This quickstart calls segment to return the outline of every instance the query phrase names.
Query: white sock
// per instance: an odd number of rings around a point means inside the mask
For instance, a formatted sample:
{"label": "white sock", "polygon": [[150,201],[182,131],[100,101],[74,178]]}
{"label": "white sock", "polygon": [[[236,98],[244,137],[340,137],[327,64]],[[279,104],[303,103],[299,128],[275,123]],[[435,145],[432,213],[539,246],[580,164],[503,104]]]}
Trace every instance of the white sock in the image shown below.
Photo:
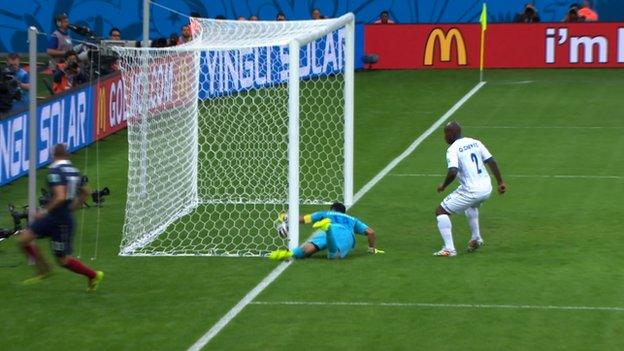
{"label": "white sock", "polygon": [[465,214],[468,220],[468,222],[471,232],[471,240],[482,240],[481,235],[480,237],[479,220],[478,218],[479,214],[478,208],[469,208],[465,210]]}
{"label": "white sock", "polygon": [[452,251],[455,251],[452,235],[452,224],[450,219],[448,215],[445,214],[437,216],[438,227],[444,242],[445,249]]}

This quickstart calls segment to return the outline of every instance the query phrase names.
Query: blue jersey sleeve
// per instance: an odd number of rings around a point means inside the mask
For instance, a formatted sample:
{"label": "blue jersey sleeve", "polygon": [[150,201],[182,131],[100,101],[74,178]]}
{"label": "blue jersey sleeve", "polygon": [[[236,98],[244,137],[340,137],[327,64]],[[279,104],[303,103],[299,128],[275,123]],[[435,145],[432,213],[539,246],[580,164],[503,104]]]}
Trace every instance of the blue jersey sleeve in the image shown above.
{"label": "blue jersey sleeve", "polygon": [[354,231],[355,233],[364,235],[369,227],[363,222],[358,219],[357,218],[354,227]]}
{"label": "blue jersey sleeve", "polygon": [[311,221],[312,222],[316,222],[323,219],[328,217],[328,212],[326,211],[318,211],[320,212],[315,212],[310,215]]}

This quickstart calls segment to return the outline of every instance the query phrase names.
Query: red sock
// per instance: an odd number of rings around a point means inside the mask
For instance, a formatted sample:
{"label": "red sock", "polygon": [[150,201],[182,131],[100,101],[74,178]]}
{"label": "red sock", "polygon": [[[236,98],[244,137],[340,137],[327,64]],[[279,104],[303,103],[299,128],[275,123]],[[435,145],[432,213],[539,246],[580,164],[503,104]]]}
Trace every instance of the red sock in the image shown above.
{"label": "red sock", "polygon": [[87,276],[89,279],[93,279],[96,275],[96,272],[90,268],[86,266],[78,260],[74,258],[68,258],[66,263],[63,267],[76,273]]}
{"label": "red sock", "polygon": [[39,253],[38,247],[32,244],[27,245],[23,246],[23,249],[28,257],[28,258],[32,259],[36,261],[38,260],[40,256],[40,251]]}

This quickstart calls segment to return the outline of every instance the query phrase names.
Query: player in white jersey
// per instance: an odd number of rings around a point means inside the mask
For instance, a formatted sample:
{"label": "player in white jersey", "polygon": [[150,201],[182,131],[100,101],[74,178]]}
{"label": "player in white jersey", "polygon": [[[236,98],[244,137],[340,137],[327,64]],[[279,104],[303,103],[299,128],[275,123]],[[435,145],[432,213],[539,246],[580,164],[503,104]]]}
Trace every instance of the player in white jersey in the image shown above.
{"label": "player in white jersey", "polygon": [[457,122],[449,122],[444,129],[445,140],[450,145],[446,153],[448,172],[444,182],[438,185],[437,191],[441,192],[458,177],[461,185],[443,200],[436,210],[438,227],[444,242],[444,247],[439,251],[434,253],[435,256],[451,257],[457,254],[454,245],[452,235],[452,225],[449,215],[465,213],[471,230],[471,239],[468,244],[468,251],[472,252],[484,244],[479,231],[478,210],[479,205],[488,199],[492,190],[490,176],[485,168],[487,164],[497,181],[499,194],[506,193],[506,187],[494,158],[484,145],[478,140],[461,136],[461,128]]}

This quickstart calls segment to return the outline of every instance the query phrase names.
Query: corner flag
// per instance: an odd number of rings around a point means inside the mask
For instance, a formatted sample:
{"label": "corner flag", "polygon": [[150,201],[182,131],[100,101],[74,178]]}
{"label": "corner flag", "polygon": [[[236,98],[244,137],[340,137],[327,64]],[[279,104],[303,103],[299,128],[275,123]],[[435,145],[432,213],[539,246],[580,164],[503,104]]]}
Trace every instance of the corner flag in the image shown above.
{"label": "corner flag", "polygon": [[481,35],[481,40],[480,61],[480,81],[483,82],[484,62],[485,37],[485,32],[487,29],[487,7],[485,2],[484,1],[482,11],[480,16],[481,30],[482,28]]}

